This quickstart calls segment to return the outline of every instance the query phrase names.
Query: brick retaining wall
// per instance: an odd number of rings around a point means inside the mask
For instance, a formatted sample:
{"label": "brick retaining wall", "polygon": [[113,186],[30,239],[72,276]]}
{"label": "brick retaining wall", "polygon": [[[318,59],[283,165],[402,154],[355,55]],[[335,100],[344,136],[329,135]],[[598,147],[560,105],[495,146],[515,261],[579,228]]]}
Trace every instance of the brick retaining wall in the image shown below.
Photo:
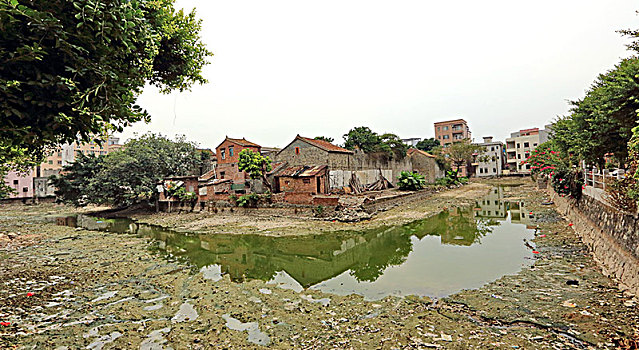
{"label": "brick retaining wall", "polygon": [[639,295],[639,218],[635,215],[619,211],[604,203],[584,194],[580,200],[559,196],[551,190],[551,194],[559,212],[565,216],[573,223],[573,227],[593,253],[595,259],[601,266],[605,274],[619,281],[622,289],[626,289],[635,295]]}

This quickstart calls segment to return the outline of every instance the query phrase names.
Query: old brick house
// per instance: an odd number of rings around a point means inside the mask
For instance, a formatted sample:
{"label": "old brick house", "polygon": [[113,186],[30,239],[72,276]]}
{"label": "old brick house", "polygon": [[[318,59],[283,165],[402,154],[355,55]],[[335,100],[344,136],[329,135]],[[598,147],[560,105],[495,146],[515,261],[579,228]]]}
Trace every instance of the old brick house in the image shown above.
{"label": "old brick house", "polygon": [[330,142],[308,138],[297,135],[293,141],[276,154],[275,159],[276,162],[286,162],[288,166],[311,166],[326,165],[331,169],[347,169],[351,166],[353,151],[331,144]]}
{"label": "old brick house", "polygon": [[281,171],[275,176],[276,182],[276,188],[283,192],[302,192],[314,194],[323,194],[328,192],[328,168],[325,164],[320,166],[295,166],[287,168]]}
{"label": "old brick house", "polygon": [[249,177],[246,173],[238,170],[237,165],[238,167],[239,154],[242,150],[247,149],[259,153],[261,152],[261,146],[245,139],[235,139],[227,137],[220,145],[216,147],[216,156],[217,160],[216,173],[218,179],[231,179],[235,185],[243,185]]}
{"label": "old brick house", "polygon": [[410,148],[407,153],[407,154],[412,164],[412,170],[424,176],[426,181],[429,183],[434,183],[437,178],[443,177],[443,171],[439,167],[436,162],[436,157],[424,151],[414,148]]}

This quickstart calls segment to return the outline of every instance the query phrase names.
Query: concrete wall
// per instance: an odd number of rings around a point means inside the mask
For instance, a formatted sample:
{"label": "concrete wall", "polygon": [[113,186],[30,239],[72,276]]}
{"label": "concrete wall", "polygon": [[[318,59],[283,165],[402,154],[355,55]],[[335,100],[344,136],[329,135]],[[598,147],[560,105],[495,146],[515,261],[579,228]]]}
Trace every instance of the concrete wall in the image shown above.
{"label": "concrete wall", "polygon": [[[333,189],[349,186],[349,182],[353,173],[355,173],[359,180],[363,185],[367,185],[373,183],[379,179],[380,170],[376,169],[371,169],[369,170],[350,171],[348,170],[330,170],[329,174],[329,178],[330,188]],[[382,171],[383,176],[393,183],[397,181],[392,176],[392,170],[386,169]]]}
{"label": "concrete wall", "polygon": [[621,212],[600,201],[585,195],[578,201],[571,198],[561,197],[553,192],[553,198],[559,212],[564,215],[573,223],[573,227],[592,251],[595,259],[603,268],[604,274],[613,277],[620,282],[622,289],[626,289],[635,295],[639,295],[639,216]]}

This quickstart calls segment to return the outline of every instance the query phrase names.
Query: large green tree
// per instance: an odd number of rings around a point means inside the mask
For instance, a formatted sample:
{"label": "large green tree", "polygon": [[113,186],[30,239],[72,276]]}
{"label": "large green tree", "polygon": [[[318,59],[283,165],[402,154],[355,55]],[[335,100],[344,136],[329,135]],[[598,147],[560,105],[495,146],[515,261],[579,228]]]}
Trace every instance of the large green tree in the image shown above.
{"label": "large green tree", "polygon": [[387,133],[380,135],[370,129],[370,128],[361,126],[351,129],[348,133],[343,136],[345,141],[344,148],[351,150],[359,149],[366,153],[384,153],[389,157],[399,159],[404,157],[408,149],[408,146],[402,142],[400,138],[396,135],[391,133]]}
{"label": "large green tree", "polygon": [[424,139],[420,141],[416,144],[416,148],[423,151],[428,152],[429,152],[434,148],[440,146],[440,142],[436,139],[434,138],[430,138],[428,139]]}
{"label": "large green tree", "polygon": [[470,140],[460,140],[462,141],[455,142],[451,144],[447,147],[444,150],[448,156],[448,159],[458,168],[470,162],[473,158],[474,154],[483,152],[483,149],[481,146],[471,143]]}
{"label": "large green tree", "polygon": [[138,121],[150,119],[148,113],[135,103],[146,82],[157,86],[164,92],[187,89],[194,83],[206,82],[200,72],[211,54],[203,45],[199,37],[200,23],[193,12],[176,11],[171,0],[0,0],[0,158],[12,159],[22,152],[34,158],[41,158],[46,150],[62,143],[76,141],[78,137],[84,141],[89,141],[108,131],[117,130]]}
{"label": "large green tree", "polygon": [[127,142],[122,150],[98,157],[81,156],[71,165],[64,168],[63,175],[51,179],[57,189],[56,194],[65,201],[80,205],[91,203],[124,206],[155,199],[157,195],[156,186],[162,179],[168,176],[175,176],[196,175],[199,171],[201,157],[196,148],[196,144],[188,141],[183,136],[174,141],[163,136],[149,133]]}
{"label": "large green tree", "polygon": [[604,154],[611,153],[623,161],[628,155],[627,144],[632,135],[632,130],[637,124],[637,112],[639,108],[639,58],[629,58],[622,61],[607,73],[600,75],[587,92],[583,99],[571,102],[572,107],[569,115],[559,118],[552,127],[552,137],[555,144],[560,147],[562,151],[574,155],[574,160],[584,160],[591,164],[604,165]]}
{"label": "large green tree", "polygon": [[269,157],[262,156],[260,153],[252,151],[249,149],[244,149],[239,153],[238,170],[247,172],[252,179],[261,179],[264,185],[272,192],[272,187],[267,178],[267,173],[272,170],[271,161]]}

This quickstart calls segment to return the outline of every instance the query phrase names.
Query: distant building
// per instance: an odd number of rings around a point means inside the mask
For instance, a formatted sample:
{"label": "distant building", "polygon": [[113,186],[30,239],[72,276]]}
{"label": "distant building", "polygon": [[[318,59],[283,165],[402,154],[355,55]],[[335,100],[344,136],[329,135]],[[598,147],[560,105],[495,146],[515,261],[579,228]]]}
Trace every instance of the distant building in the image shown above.
{"label": "distant building", "polygon": [[417,143],[418,143],[423,139],[419,138],[408,138],[404,139],[401,139],[402,142],[407,145],[412,147],[416,147]]}
{"label": "distant building", "polygon": [[14,172],[9,172],[3,181],[14,189],[18,193],[10,194],[9,199],[22,198],[34,198],[53,197],[55,189],[48,180],[50,176],[59,174],[63,167],[72,164],[79,154],[100,156],[105,155],[123,147],[119,143],[119,138],[111,136],[104,138],[101,145],[93,141],[86,143],[77,142],[64,144],[56,148],[49,152],[43,163],[35,167],[30,171],[26,175]]}
{"label": "distant building", "polygon": [[277,153],[281,150],[280,148],[270,147],[263,147],[262,146],[261,151],[262,156],[268,157],[272,160],[273,160]]}
{"label": "distant building", "polygon": [[454,119],[456,120],[443,121],[434,123],[435,134],[435,138],[444,146],[448,144],[466,139],[471,140],[471,133],[467,123],[464,119]]}
{"label": "distant building", "polygon": [[475,177],[501,176],[503,173],[503,169],[505,162],[504,144],[499,141],[493,141],[493,137],[484,137],[482,143],[478,143],[477,145],[483,147],[483,152],[479,153],[474,156],[473,166],[475,170]]}
{"label": "distant building", "polygon": [[547,130],[541,130],[538,128],[525,129],[512,133],[510,138],[506,138],[506,155],[507,169],[510,174],[530,174],[530,164],[520,164],[529,157],[531,152],[540,144],[548,141],[548,133],[549,126],[546,126]]}

